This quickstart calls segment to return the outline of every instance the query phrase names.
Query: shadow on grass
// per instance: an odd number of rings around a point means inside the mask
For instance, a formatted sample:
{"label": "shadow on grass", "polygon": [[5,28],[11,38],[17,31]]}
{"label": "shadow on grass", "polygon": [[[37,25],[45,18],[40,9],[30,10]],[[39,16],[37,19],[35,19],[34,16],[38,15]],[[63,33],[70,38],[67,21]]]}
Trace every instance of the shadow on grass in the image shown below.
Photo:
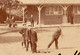
{"label": "shadow on grass", "polygon": [[3,37],[5,36],[0,36],[0,43],[9,43],[18,42],[22,41],[22,38],[18,36],[19,37],[11,36],[7,36]]}
{"label": "shadow on grass", "polygon": [[[68,49],[72,49],[76,47],[62,47],[64,48],[54,49],[40,49],[39,48],[38,53],[46,53],[44,54],[49,53],[56,51],[57,50]],[[59,52],[59,54],[60,54],[60,53]]]}
{"label": "shadow on grass", "polygon": [[72,49],[76,47],[62,47],[64,48],[59,48],[62,49]]}
{"label": "shadow on grass", "polygon": [[37,53],[46,53],[44,54],[49,53],[53,52],[53,50],[47,49],[39,49]]}

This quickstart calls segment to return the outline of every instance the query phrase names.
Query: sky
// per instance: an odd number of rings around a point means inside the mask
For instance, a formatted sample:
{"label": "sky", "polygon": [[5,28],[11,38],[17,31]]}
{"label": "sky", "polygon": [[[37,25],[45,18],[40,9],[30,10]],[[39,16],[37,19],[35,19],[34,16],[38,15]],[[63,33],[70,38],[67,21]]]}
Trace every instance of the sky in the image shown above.
{"label": "sky", "polygon": [[17,0],[23,2],[24,4],[29,3],[38,3],[40,1],[38,0]]}
{"label": "sky", "polygon": [[30,3],[28,4],[32,3],[30,4],[41,3],[59,3],[66,4],[64,3],[75,4],[80,4],[80,0],[17,0],[23,2],[25,4],[26,4]]}

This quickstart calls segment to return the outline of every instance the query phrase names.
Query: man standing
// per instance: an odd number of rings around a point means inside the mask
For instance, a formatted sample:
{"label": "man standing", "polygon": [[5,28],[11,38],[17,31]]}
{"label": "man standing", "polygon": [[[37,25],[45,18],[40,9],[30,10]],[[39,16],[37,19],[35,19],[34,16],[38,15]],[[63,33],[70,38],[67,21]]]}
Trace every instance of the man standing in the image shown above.
{"label": "man standing", "polygon": [[37,44],[36,44],[38,40],[37,37],[37,33],[32,27],[30,30],[31,36],[31,40],[30,38],[32,47],[31,49],[33,53],[36,53],[37,51]]}
{"label": "man standing", "polygon": [[13,15],[12,18],[13,19],[11,19],[13,27],[17,26],[16,22],[15,24],[15,19]]}
{"label": "man standing", "polygon": [[[29,31],[27,27],[26,29],[26,24],[24,24],[24,28],[22,28],[20,32],[22,35],[23,40],[22,41],[22,47],[24,43],[25,46],[26,48],[26,51],[28,51],[29,41],[30,43],[30,37],[28,33]],[[26,44],[27,42],[27,46]]]}
{"label": "man standing", "polygon": [[24,21],[24,23],[26,23],[28,18],[26,14],[25,16]]}
{"label": "man standing", "polygon": [[31,15],[30,19],[31,25],[33,28],[34,26],[34,18],[32,14]]}
{"label": "man standing", "polygon": [[58,48],[58,40],[61,34],[61,28],[58,28],[56,32],[54,33],[52,37],[52,41],[49,43],[48,48],[50,48],[50,47],[55,40],[55,46],[57,50]]}
{"label": "man standing", "polygon": [[6,21],[7,25],[8,23],[10,28],[12,26],[12,22],[10,18],[7,17]]}

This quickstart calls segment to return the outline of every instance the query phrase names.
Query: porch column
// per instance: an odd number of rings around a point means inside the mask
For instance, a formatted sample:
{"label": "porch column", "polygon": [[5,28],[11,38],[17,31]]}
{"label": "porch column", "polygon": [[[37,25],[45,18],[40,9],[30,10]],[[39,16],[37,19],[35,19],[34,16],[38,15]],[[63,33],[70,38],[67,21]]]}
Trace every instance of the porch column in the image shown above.
{"label": "porch column", "polygon": [[27,9],[27,6],[23,6],[22,10],[23,12],[23,25],[25,22],[25,13],[28,12],[24,10]]}
{"label": "porch column", "polygon": [[67,17],[67,11],[66,13],[67,9],[67,6],[63,6],[63,23],[67,23],[68,22]]}
{"label": "porch column", "polygon": [[22,8],[23,12],[23,24],[24,22],[24,8]]}
{"label": "porch column", "polygon": [[38,9],[39,14],[38,12],[39,19],[38,21],[39,23],[40,26],[41,24],[41,9],[43,9],[39,6],[37,7]]}
{"label": "porch column", "polygon": [[68,5],[62,5],[63,11],[63,24],[68,23],[67,15],[67,11]]}

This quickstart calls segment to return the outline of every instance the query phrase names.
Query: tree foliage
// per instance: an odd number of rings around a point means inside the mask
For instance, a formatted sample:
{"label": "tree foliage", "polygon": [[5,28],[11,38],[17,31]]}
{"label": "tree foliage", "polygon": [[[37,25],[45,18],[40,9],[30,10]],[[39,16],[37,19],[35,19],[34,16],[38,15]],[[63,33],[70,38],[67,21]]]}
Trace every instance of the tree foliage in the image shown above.
{"label": "tree foliage", "polygon": [[[0,0],[0,23],[3,23],[6,19],[7,16],[12,15],[11,13],[6,13],[8,9],[9,12],[12,12],[10,11],[14,9],[15,10],[17,10],[15,9],[20,10],[22,6],[22,3],[20,1],[16,0]],[[17,13],[18,13],[18,12],[17,11]],[[16,14],[15,13],[15,15],[16,15]]]}
{"label": "tree foliage", "polygon": [[3,9],[8,9],[6,8],[13,9],[17,9],[23,4],[17,0],[0,0],[0,7]]}

